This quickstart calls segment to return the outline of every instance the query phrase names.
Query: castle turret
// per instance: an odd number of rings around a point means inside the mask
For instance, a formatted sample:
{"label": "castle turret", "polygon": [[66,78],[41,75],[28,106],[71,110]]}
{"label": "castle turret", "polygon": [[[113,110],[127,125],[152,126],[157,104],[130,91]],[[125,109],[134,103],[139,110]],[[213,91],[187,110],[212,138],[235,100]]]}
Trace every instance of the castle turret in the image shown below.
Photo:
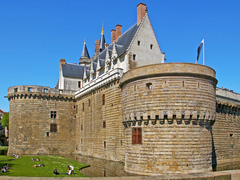
{"label": "castle turret", "polygon": [[79,60],[79,64],[81,65],[85,65],[83,64],[88,65],[90,64],[90,58],[87,48],[86,43],[84,40],[84,44],[81,56]]}

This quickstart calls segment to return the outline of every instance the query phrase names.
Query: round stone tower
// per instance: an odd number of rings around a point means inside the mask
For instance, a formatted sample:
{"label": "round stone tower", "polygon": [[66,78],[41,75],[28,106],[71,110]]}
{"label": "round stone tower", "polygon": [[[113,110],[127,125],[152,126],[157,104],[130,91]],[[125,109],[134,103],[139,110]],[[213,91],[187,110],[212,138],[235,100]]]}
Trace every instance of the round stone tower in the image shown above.
{"label": "round stone tower", "polygon": [[141,67],[131,70],[124,74],[121,80],[120,85],[122,89],[122,121],[125,127],[126,144],[125,170],[133,173],[149,175],[182,173],[182,174],[203,172],[211,170],[212,160],[212,126],[215,120],[216,107],[215,90],[217,82],[215,76],[215,72],[212,68],[198,64],[182,63],[164,63]]}
{"label": "round stone tower", "polygon": [[35,154],[66,154],[73,153],[75,149],[75,126],[76,124],[74,116],[76,115],[75,111],[74,92],[64,90],[54,89],[44,86],[26,86],[13,86],[8,89],[9,111],[9,144],[8,155],[16,154],[28,154],[26,155]]}

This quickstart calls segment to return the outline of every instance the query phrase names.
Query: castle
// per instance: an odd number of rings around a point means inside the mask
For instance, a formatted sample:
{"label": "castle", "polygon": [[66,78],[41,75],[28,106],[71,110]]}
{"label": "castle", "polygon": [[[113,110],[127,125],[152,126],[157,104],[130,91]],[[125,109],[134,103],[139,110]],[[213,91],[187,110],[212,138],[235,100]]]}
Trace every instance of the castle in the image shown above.
{"label": "castle", "polygon": [[141,2],[137,7],[137,23],[130,27],[126,32],[122,33],[122,26],[118,25],[111,32],[111,45],[106,43],[103,28],[100,40],[95,41],[95,55],[90,58],[85,41],[79,64],[67,64],[65,59],[60,59],[60,73],[56,89],[43,86],[13,86],[8,89],[9,111],[9,154],[17,153],[22,155],[27,154],[78,154],[116,161],[121,161],[125,163],[125,170],[136,174],[149,175],[182,173],[183,174],[210,171],[217,165],[223,163],[234,163],[240,160],[240,123],[240,95],[226,89],[216,88],[217,82],[214,69],[203,65],[187,63],[164,63],[165,55],[161,50],[148,17],[146,5]]}

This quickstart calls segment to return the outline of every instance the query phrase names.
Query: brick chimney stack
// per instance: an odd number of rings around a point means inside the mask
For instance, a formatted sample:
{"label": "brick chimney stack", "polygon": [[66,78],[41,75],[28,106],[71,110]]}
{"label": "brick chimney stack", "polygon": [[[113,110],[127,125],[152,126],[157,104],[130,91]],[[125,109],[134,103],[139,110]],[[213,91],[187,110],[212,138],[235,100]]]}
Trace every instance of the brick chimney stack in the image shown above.
{"label": "brick chimney stack", "polygon": [[62,66],[62,64],[66,64],[66,60],[64,59],[60,59],[60,70]]}
{"label": "brick chimney stack", "polygon": [[137,5],[137,25],[139,25],[142,20],[143,16],[144,17],[146,13],[146,4],[141,3]]}
{"label": "brick chimney stack", "polygon": [[100,52],[100,41],[99,40],[95,40],[95,56],[98,56]]}
{"label": "brick chimney stack", "polygon": [[122,34],[122,25],[116,25],[116,42],[118,39]]}
{"label": "brick chimney stack", "polygon": [[115,39],[116,41],[116,30],[112,29],[111,32],[111,45]]}

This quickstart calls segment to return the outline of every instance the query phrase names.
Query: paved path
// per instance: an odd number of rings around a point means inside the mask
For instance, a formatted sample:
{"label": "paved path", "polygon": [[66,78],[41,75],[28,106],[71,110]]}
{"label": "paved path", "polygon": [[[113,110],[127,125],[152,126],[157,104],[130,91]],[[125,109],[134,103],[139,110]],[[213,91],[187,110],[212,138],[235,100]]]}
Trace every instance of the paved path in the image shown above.
{"label": "paved path", "polygon": [[182,175],[170,175],[150,176],[141,176],[121,177],[14,177],[4,176],[0,176],[0,180],[49,180],[98,180],[189,180],[213,180],[217,179],[222,180],[240,180],[240,170],[230,170],[228,171],[209,172],[203,173],[194,174]]}

